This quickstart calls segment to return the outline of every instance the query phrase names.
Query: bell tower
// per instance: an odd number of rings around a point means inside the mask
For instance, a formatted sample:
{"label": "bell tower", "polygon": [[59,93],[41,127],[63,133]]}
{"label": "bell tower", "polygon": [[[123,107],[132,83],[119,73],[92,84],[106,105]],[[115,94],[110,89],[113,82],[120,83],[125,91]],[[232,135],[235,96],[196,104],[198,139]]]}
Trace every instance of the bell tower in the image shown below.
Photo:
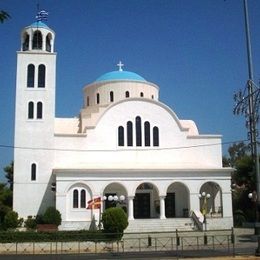
{"label": "bell tower", "polygon": [[17,211],[20,217],[26,218],[30,215],[34,216],[43,212],[49,206],[53,206],[55,202],[54,194],[51,192],[52,172],[54,152],[53,149],[54,143],[55,98],[56,66],[56,54],[54,50],[55,32],[49,28],[46,24],[41,21],[37,21],[22,30],[21,35],[21,49],[17,53],[16,96],[15,120],[14,161],[14,183],[13,206],[14,210]]}

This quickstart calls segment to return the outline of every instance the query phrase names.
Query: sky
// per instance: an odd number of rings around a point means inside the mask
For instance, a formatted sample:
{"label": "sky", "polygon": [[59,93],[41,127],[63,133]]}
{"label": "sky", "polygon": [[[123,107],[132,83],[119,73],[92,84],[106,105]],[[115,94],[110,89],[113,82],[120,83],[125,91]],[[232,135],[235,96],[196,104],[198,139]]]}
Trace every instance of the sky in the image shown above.
{"label": "sky", "polygon": [[[117,70],[116,64],[121,60],[124,64],[124,70],[136,72],[150,82],[157,84],[160,88],[160,101],[168,105],[177,115],[181,119],[190,119],[195,121],[201,134],[222,134],[223,154],[227,154],[227,149],[233,142],[247,139],[247,131],[244,116],[237,116],[233,115],[234,102],[233,97],[234,93],[245,88],[248,77],[244,19],[243,0],[80,0],[0,0],[0,10],[5,10],[11,15],[11,19],[0,25],[0,99],[1,103],[0,116],[0,180],[5,178],[3,168],[13,160],[13,148],[6,148],[14,146],[14,121],[16,74],[16,52],[20,50],[20,34],[22,29],[34,22],[37,11],[37,2],[42,9],[50,12],[46,24],[56,32],[55,47],[57,54],[56,95],[56,117],[73,117],[78,115],[83,103],[83,87],[92,82],[101,75],[110,71]],[[254,73],[254,80],[258,85],[260,77],[260,0],[248,0]]]}

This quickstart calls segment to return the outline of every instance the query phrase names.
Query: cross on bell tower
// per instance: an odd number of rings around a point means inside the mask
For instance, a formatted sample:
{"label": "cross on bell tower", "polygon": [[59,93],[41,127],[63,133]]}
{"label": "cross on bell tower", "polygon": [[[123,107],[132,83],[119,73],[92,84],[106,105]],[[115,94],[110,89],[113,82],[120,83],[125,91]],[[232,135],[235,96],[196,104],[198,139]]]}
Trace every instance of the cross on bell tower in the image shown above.
{"label": "cross on bell tower", "polygon": [[119,63],[116,65],[119,67],[119,71],[123,71],[123,67],[124,65],[120,60]]}

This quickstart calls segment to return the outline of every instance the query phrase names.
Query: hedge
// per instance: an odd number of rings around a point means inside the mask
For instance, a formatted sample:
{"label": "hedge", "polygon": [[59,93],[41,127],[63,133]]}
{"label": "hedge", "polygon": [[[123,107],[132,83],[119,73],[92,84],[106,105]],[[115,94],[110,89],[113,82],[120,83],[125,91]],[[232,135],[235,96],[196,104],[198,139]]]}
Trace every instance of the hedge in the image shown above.
{"label": "hedge", "polygon": [[4,232],[0,232],[0,243],[5,243],[28,242],[60,242],[83,241],[92,241],[96,242],[107,241],[113,240],[113,236],[109,237],[108,234],[106,234],[100,231],[93,232],[87,231],[68,231],[46,232],[24,231],[2,231]]}

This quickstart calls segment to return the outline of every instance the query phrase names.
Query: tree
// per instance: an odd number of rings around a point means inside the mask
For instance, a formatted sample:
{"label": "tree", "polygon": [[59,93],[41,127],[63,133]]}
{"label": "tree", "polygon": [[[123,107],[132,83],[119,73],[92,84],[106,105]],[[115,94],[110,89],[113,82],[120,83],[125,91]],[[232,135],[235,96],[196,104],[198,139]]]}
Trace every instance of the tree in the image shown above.
{"label": "tree", "polygon": [[7,188],[5,184],[1,183],[0,184],[0,223],[3,223],[4,218],[7,213],[12,209],[12,191],[8,188]]}
{"label": "tree", "polygon": [[14,164],[13,161],[9,164],[11,165],[6,166],[4,169],[5,173],[6,172],[5,176],[10,186],[9,186],[11,191],[13,191],[13,168]]}
{"label": "tree", "polygon": [[235,224],[240,225],[244,220],[249,221],[254,221],[255,211],[254,202],[249,200],[248,194],[256,190],[255,179],[255,175],[254,162],[249,152],[250,151],[249,147],[242,142],[239,143],[236,143],[229,147],[228,151],[229,153],[229,157],[223,157],[223,166],[230,166],[236,169],[232,176],[232,185],[233,207],[233,212]]}
{"label": "tree", "polygon": [[14,229],[21,225],[23,223],[23,219],[19,219],[18,217],[18,213],[14,211],[10,211],[5,215],[4,219],[3,224],[4,229]]}
{"label": "tree", "polygon": [[2,23],[6,20],[12,17],[6,12],[7,11],[1,10],[0,13],[0,23]]}

